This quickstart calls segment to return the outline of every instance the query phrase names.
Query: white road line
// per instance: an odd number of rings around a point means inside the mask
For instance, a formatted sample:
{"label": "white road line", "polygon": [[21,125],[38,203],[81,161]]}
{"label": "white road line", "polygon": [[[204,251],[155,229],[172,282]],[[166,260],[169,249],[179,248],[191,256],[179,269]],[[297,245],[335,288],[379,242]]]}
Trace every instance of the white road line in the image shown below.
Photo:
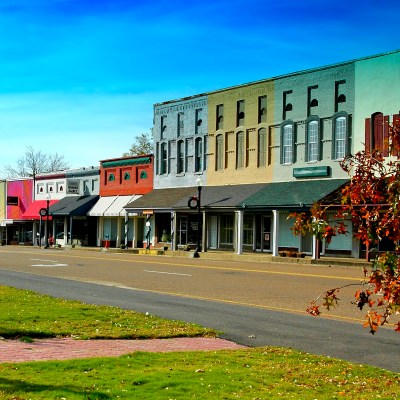
{"label": "white road line", "polygon": [[68,264],[31,264],[32,267],[55,267],[68,266]]}
{"label": "white road line", "polygon": [[144,270],[142,271],[150,273],[165,274],[170,275],[187,276],[193,276],[190,274],[173,273],[168,272],[158,271],[148,270]]}
{"label": "white road line", "polygon": [[55,267],[68,266],[68,264],[57,263],[59,262],[57,261],[51,260],[35,259],[31,259],[31,261],[40,261],[50,263],[52,264],[31,264],[31,266],[36,267]]}

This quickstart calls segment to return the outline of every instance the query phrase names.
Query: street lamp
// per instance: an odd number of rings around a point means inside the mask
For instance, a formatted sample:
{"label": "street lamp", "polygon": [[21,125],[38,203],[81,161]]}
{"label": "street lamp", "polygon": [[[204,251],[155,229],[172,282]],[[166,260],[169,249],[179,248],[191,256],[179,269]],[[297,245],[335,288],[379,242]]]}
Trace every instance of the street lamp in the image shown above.
{"label": "street lamp", "polygon": [[194,258],[199,258],[200,256],[199,252],[201,251],[201,242],[200,244],[201,236],[201,196],[202,184],[203,184],[201,179],[199,175],[196,180],[196,183],[198,191],[197,201],[198,217],[197,226],[198,224],[197,235],[197,247],[193,255]]}
{"label": "street lamp", "polygon": [[46,216],[45,233],[45,248],[49,248],[48,233],[49,213],[49,209],[50,197],[51,199],[49,192],[46,196],[46,203],[47,201],[46,208]]}

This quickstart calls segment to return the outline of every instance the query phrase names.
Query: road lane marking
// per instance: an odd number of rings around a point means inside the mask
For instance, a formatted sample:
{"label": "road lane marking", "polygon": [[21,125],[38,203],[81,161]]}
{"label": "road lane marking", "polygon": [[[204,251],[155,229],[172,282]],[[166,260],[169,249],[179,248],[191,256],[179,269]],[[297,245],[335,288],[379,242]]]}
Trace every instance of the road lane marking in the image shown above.
{"label": "road lane marking", "polygon": [[[296,314],[305,315],[314,318],[306,310],[290,308],[278,306],[271,306],[259,304],[245,302],[225,299],[221,299],[209,297],[192,295],[183,294],[175,292],[171,292],[140,288],[136,287],[131,287],[115,283],[100,281],[87,281],[83,280],[84,282],[93,283],[106,286],[119,288],[129,290],[156,294],[188,299],[203,301],[229,304],[267,310],[272,311],[289,313],[290,314]],[[336,314],[332,314],[328,312],[320,314],[319,318],[335,320],[340,320],[348,322],[357,323],[365,322],[365,319],[338,315]]]}
{"label": "road lane marking", "polygon": [[[178,264],[170,262],[166,262],[143,260],[144,256],[139,256],[141,259],[141,263],[145,264],[168,265],[176,267],[188,267],[192,268],[216,270],[229,271],[249,272],[254,273],[276,275],[282,275],[303,277],[344,281],[352,281],[362,283],[366,280],[361,276],[358,278],[335,275],[336,276],[318,274],[302,273],[278,271],[266,270],[233,268],[218,266],[213,266],[197,264],[192,264],[180,263]],[[52,256],[59,257],[64,257],[95,260],[110,261],[117,261],[123,263],[133,263],[137,262],[136,260],[111,257],[109,258],[90,256],[57,254]],[[221,261],[219,260],[209,260],[212,261]],[[20,253],[19,251],[14,253]]]}
{"label": "road lane marking", "polygon": [[47,263],[51,263],[49,264],[32,264],[29,266],[36,267],[53,267],[68,266],[68,264],[64,264],[60,263],[57,261],[51,260],[35,259],[31,259],[31,261],[41,261]]}
{"label": "road lane marking", "polygon": [[143,272],[153,273],[160,274],[172,275],[185,276],[190,276],[190,277],[194,275],[188,274],[175,273],[169,272],[158,271],[150,270],[143,270]]}
{"label": "road lane marking", "polygon": [[[223,303],[242,306],[287,313],[305,315],[313,318],[303,309],[298,309],[283,307],[258,304],[231,300],[214,298],[202,296],[189,295],[173,292],[154,290],[128,286],[115,282],[110,282],[88,279],[73,277],[70,278],[66,277],[61,278],[62,279],[75,282],[82,282],[110,287],[114,287],[134,291],[144,292],[189,299],[204,301]],[[341,320],[349,322],[357,322],[355,323],[365,322],[365,319],[337,315],[327,312],[320,315],[319,317],[324,319]]]}
{"label": "road lane marking", "polygon": [[[338,280],[342,281],[344,280],[353,281],[361,283],[365,280],[360,276],[359,278],[338,276],[301,273],[289,272],[266,270],[234,268],[218,266],[213,266],[197,264],[195,265],[191,264],[166,262],[152,261],[147,260],[145,261],[141,260],[141,263],[146,264],[150,264],[170,266],[179,267],[187,267],[201,269],[244,272],[258,273],[263,274],[282,275],[304,277],[326,279]],[[128,263],[135,263],[135,260],[131,260],[116,258],[107,258],[106,260],[111,261],[116,261]],[[83,258],[97,260],[104,260],[106,259],[100,257],[96,257],[88,256],[83,257],[68,255],[68,257],[75,258]],[[218,260],[209,260],[212,261],[220,261]]]}

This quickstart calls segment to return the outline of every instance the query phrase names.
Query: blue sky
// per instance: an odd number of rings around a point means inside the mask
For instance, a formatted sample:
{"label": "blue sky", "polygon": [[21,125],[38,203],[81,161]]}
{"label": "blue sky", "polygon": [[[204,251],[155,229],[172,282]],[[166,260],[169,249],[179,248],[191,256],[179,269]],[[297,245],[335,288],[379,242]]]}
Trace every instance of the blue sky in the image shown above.
{"label": "blue sky", "polygon": [[370,0],[341,2],[321,0],[301,1],[253,0],[177,0],[173,1],[157,0],[0,0],[0,170],[6,165],[14,165],[29,145],[46,153],[60,153],[74,168],[99,164],[99,160],[118,157],[128,150],[136,135],[151,130],[153,104],[283,74],[400,49],[400,2],[392,0],[380,2]]}

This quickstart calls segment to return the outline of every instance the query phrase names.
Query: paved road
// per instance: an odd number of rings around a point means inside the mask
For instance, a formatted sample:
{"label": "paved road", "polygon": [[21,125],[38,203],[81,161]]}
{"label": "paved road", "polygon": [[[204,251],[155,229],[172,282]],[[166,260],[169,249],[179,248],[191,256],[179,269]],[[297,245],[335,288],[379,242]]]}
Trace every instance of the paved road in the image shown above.
{"label": "paved road", "polygon": [[256,263],[233,263],[157,257],[122,256],[107,254],[72,251],[17,250],[3,247],[0,251],[0,283],[69,299],[75,299],[94,304],[107,304],[154,314],[167,318],[194,322],[223,331],[223,337],[248,346],[280,346],[297,348],[309,352],[377,366],[400,373],[399,334],[387,329],[382,329],[373,337],[356,319],[352,322],[347,313],[334,313],[335,319],[312,318],[304,314],[305,305],[311,297],[320,292],[323,285],[338,284],[342,279],[347,283],[356,282],[360,272],[351,268],[303,267]]}

